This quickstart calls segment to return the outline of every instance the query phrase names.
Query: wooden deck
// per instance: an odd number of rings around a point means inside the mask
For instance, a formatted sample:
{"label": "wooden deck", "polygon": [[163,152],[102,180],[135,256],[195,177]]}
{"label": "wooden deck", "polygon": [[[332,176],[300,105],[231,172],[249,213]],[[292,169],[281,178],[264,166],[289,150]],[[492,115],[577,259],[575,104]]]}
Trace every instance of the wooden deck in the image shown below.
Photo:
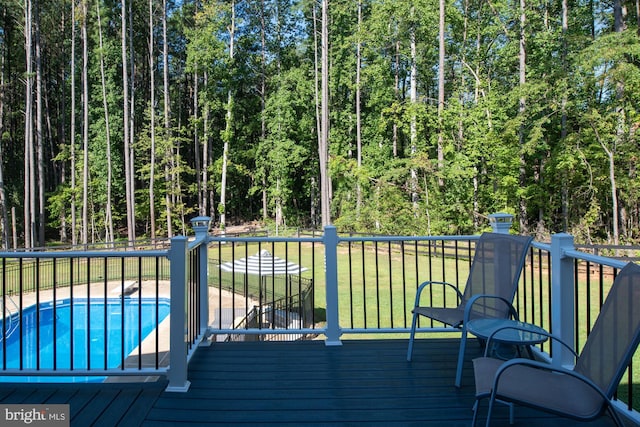
{"label": "wooden deck", "polygon": [[[469,346],[462,389],[453,386],[458,345],[458,339],[425,339],[417,341],[412,362],[406,362],[406,340],[380,340],[344,340],[342,346],[326,347],[322,341],[217,343],[199,349],[190,364],[189,378],[192,385],[187,393],[164,393],[165,381],[136,384],[67,384],[63,385],[29,384],[0,384],[0,404],[70,404],[71,426],[156,426],[275,425],[434,426],[471,426],[474,387],[470,360],[481,351],[472,341]],[[607,416],[590,423],[580,423],[524,408],[516,408],[516,426],[564,427],[581,426],[602,427],[614,425]],[[507,409],[500,407],[493,426],[509,426]],[[486,414],[486,403],[481,408],[481,422]]]}

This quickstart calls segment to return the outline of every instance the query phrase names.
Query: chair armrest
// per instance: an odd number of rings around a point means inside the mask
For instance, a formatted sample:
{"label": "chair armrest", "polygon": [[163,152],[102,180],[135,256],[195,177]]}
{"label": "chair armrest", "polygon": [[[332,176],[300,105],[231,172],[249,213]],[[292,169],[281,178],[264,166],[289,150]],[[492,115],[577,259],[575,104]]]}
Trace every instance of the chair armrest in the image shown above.
{"label": "chair armrest", "polygon": [[430,286],[434,284],[438,285],[442,285],[442,288],[445,289],[448,287],[452,288],[456,293],[457,297],[457,302],[459,305],[463,298],[462,294],[458,288],[452,284],[447,282],[441,281],[425,281],[418,287],[415,300],[414,307],[419,307],[420,299],[422,291],[428,286]]}
{"label": "chair armrest", "polygon": [[465,305],[464,317],[463,324],[466,324],[470,319],[471,310],[473,305],[478,301],[482,299],[495,299],[503,302],[507,307],[509,311],[509,315],[513,317],[515,320],[519,320],[517,311],[510,301],[504,298],[495,295],[483,294],[477,294],[472,297],[469,300]]}

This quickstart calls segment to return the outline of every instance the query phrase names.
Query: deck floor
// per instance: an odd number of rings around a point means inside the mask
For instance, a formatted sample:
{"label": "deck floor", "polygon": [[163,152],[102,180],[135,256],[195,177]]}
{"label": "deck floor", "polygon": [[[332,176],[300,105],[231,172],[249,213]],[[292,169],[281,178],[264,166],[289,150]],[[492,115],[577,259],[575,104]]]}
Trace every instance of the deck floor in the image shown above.
{"label": "deck floor", "polygon": [[[474,391],[470,358],[480,354],[480,347],[474,343],[469,344],[462,389],[453,386],[458,345],[458,339],[425,339],[417,341],[412,362],[406,362],[406,340],[344,340],[342,346],[330,347],[321,341],[216,343],[198,350],[191,361],[189,370],[190,390],[186,393],[164,393],[165,381],[136,384],[68,384],[62,385],[0,384],[0,404],[70,403],[71,426],[155,426],[274,425],[433,426],[471,426]],[[578,426],[605,427],[614,425],[607,416],[591,423],[579,423],[518,406],[515,426],[566,427]],[[493,426],[508,426],[508,413],[505,407],[499,407]],[[480,424],[484,425],[486,403],[481,406]]]}

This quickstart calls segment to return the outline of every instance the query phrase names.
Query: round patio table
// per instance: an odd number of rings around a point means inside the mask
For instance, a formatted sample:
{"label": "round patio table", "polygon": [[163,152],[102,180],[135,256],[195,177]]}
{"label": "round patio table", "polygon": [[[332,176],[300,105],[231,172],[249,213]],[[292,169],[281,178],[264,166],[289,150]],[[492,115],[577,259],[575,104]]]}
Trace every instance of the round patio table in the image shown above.
{"label": "round patio table", "polygon": [[495,318],[484,318],[468,321],[466,330],[481,339],[486,340],[491,336],[492,343],[499,344],[515,345],[520,354],[520,347],[525,347],[528,351],[530,357],[533,358],[533,354],[531,350],[530,346],[544,342],[548,339],[546,332],[543,328],[533,324],[511,319]]}

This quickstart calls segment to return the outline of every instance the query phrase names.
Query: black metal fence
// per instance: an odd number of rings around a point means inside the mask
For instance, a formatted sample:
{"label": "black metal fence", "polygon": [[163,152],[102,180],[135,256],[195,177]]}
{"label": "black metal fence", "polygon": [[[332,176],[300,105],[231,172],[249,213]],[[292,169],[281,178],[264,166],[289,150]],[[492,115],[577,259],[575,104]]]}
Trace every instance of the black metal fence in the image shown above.
{"label": "black metal fence", "polygon": [[50,375],[105,377],[111,374],[135,371],[139,374],[148,369],[157,370],[161,367],[160,331],[159,326],[169,313],[170,307],[168,289],[168,262],[161,252],[143,254],[130,252],[113,253],[83,252],[41,252],[37,253],[3,253],[0,257],[0,299],[3,309],[0,331],[0,367],[5,375],[35,376]]}

